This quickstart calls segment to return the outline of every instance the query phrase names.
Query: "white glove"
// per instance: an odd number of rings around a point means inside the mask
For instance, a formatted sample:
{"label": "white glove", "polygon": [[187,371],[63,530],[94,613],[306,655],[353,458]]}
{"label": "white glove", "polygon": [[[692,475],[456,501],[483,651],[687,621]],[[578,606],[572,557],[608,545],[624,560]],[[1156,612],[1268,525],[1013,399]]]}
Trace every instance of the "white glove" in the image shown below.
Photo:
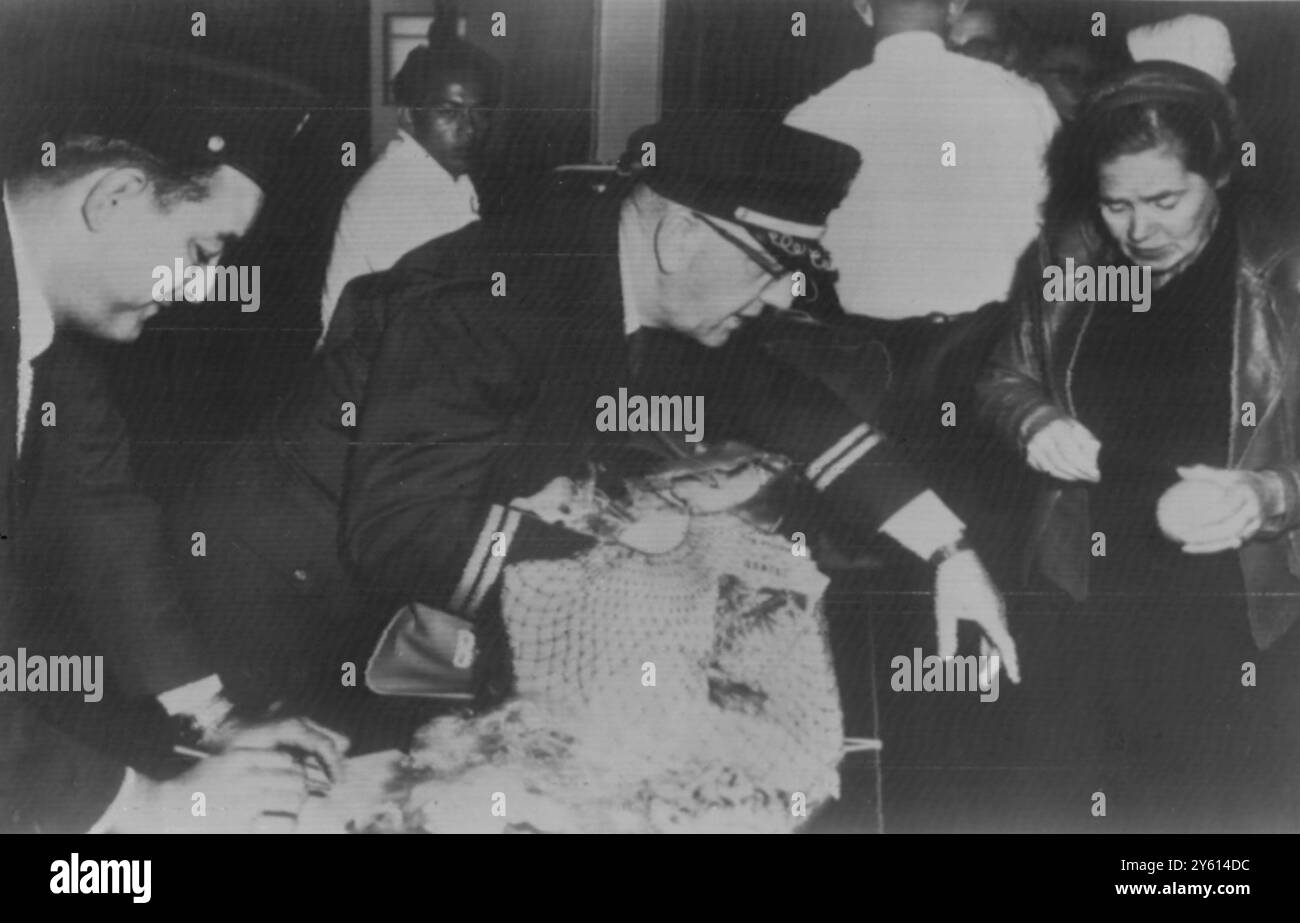
{"label": "white glove", "polygon": [[1193,465],[1177,469],[1183,480],[1170,487],[1161,497],[1157,505],[1157,522],[1167,538],[1181,545],[1183,551],[1193,554],[1206,554],[1239,548],[1258,533],[1268,515],[1274,511],[1267,508],[1278,504],[1268,502],[1283,492],[1279,483],[1274,490],[1270,480],[1277,477],[1275,473],[1222,469]]}
{"label": "white glove", "polygon": [[938,654],[943,658],[957,655],[959,620],[969,620],[978,625],[983,633],[981,640],[981,654],[998,656],[1012,683],[1018,683],[1020,679],[1017,651],[1007,625],[1003,601],[986,569],[974,551],[964,550],[955,553],[937,565],[935,573],[935,604]]}
{"label": "white glove", "polygon": [[1055,420],[1045,426],[1032,437],[1026,447],[1026,460],[1030,467],[1065,481],[1099,481],[1098,456],[1101,442],[1079,421],[1067,417]]}

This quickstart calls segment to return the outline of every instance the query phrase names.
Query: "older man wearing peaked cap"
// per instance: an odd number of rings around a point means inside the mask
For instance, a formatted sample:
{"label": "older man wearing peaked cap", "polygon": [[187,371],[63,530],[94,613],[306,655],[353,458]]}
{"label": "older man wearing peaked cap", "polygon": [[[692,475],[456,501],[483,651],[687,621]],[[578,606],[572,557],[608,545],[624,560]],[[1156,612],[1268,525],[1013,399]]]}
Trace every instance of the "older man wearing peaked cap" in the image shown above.
{"label": "older man wearing peaked cap", "polygon": [[[390,273],[358,280],[344,297],[348,316],[325,350],[346,350],[345,328],[383,330],[372,353],[343,496],[342,551],[357,579],[395,606],[415,600],[427,612],[471,623],[479,637],[478,692],[490,699],[509,690],[509,678],[500,671],[498,588],[503,566],[517,560],[568,555],[591,542],[547,515],[597,460],[614,469],[628,456],[629,433],[597,431],[594,409],[600,396],[620,393],[704,395],[706,441],[736,440],[784,455],[801,465],[811,504],[858,536],[881,530],[936,567],[942,649],[955,648],[957,619],[972,618],[1001,649],[1013,679],[1017,668],[998,597],[979,561],[963,542],[963,524],[920,482],[882,432],[845,408],[821,387],[748,346],[725,347],[740,329],[767,308],[788,309],[792,298],[791,274],[818,253],[827,215],[839,202],[860,161],[848,146],[762,118],[707,112],[673,117],[635,134],[624,162],[633,168],[629,181],[592,204],[559,203],[526,222],[483,222],[411,252]],[[424,630],[408,609],[395,620],[382,609],[351,653],[368,664],[367,683],[378,691],[399,691],[410,677],[403,635]],[[334,399],[360,399],[358,377],[339,377]],[[506,292],[491,294],[493,273],[505,273]]]}
{"label": "older man wearing peaked cap", "polygon": [[[148,47],[104,45],[39,54],[40,72],[5,81],[4,221],[0,225],[0,512],[0,644],[6,652],[103,656],[107,678],[103,701],[91,705],[74,693],[0,693],[4,763],[0,768],[0,828],[20,830],[251,830],[275,823],[269,814],[294,816],[308,794],[303,768],[286,747],[337,768],[340,740],[300,721],[248,728],[231,722],[214,731],[219,687],[191,627],[170,571],[175,558],[189,550],[166,538],[158,508],[133,484],[125,422],[110,398],[97,353],[100,344],[132,342],[161,307],[151,299],[154,266],[213,263],[255,220],[274,161],[308,116],[309,95],[269,74]],[[193,818],[189,794],[201,790],[217,797],[206,818]],[[199,745],[216,754],[196,764],[179,754]]]}

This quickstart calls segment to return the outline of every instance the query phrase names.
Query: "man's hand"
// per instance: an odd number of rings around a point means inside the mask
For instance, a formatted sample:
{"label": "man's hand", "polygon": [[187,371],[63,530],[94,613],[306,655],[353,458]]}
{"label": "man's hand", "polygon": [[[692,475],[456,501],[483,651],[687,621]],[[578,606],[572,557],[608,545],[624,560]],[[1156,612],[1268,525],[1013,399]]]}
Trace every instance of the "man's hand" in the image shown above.
{"label": "man's hand", "polygon": [[[223,730],[224,748],[173,780],[158,782],[137,778],[130,800],[120,806],[109,830],[121,833],[228,833],[293,832],[305,800],[323,783],[313,780],[313,765],[326,775],[325,786],[341,776],[346,739],[305,719],[292,719],[257,725],[231,725]],[[204,815],[193,814],[201,792]]]}
{"label": "man's hand", "polygon": [[1064,481],[1099,481],[1098,455],[1101,446],[1095,436],[1079,421],[1068,417],[1053,421],[1045,426],[1030,439],[1026,447],[1026,460],[1030,467]]}
{"label": "man's hand", "polygon": [[307,719],[285,719],[252,723],[232,719],[222,724],[215,734],[215,749],[219,752],[241,749],[272,749],[292,752],[313,769],[323,773],[331,781],[339,778],[343,772],[345,755],[350,742],[347,737]]}
{"label": "man's hand", "polygon": [[1157,503],[1157,522],[1167,538],[1181,545],[1184,552],[1191,554],[1208,554],[1239,548],[1258,533],[1268,515],[1276,511],[1268,509],[1280,502],[1281,486],[1269,481],[1277,476],[1269,472],[1259,472],[1192,466],[1177,469],[1183,480],[1170,487]]}
{"label": "man's hand", "polygon": [[957,552],[939,564],[935,572],[935,600],[938,654],[942,657],[956,656],[958,644],[958,621],[965,620],[974,621],[982,630],[981,655],[998,655],[1011,681],[1017,684],[1020,680],[1017,650],[1007,626],[1003,601],[987,571],[975,552],[967,550]]}

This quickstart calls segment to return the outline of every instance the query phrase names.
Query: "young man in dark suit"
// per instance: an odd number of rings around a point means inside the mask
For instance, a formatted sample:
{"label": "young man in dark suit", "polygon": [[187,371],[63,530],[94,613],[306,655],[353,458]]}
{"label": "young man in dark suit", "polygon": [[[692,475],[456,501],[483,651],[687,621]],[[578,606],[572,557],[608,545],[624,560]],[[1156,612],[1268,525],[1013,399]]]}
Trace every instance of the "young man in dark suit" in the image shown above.
{"label": "young man in dark suit", "polygon": [[[96,354],[100,344],[132,342],[160,307],[157,267],[215,264],[227,244],[246,232],[261,207],[267,168],[307,115],[304,95],[268,75],[155,49],[101,46],[94,59],[54,60],[40,86],[23,85],[7,115],[0,250],[0,619],[0,655],[102,657],[101,686],[92,697],[77,691],[0,690],[0,828],[17,830],[218,831],[274,829],[297,814],[309,792],[303,760],[318,759],[331,773],[339,767],[341,740],[296,719],[257,726],[220,720],[219,688],[170,572],[174,557],[159,509],[133,482],[125,422],[113,403]],[[202,791],[208,800],[204,816],[194,816],[192,793]]]}

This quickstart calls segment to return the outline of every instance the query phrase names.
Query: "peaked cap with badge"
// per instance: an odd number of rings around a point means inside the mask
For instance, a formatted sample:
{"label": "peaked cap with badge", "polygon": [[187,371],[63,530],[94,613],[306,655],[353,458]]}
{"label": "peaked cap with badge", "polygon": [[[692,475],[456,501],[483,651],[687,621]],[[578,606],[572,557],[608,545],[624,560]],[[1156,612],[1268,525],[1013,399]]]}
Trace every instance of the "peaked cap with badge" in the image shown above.
{"label": "peaked cap with badge", "polygon": [[69,46],[50,50],[45,67],[33,73],[16,73],[7,79],[2,101],[7,130],[5,171],[39,164],[43,141],[61,142],[76,136],[97,136],[133,143],[176,170],[187,171],[228,165],[242,171],[265,189],[279,156],[303,128],[321,99],[310,88],[273,72],[249,65],[218,61],[195,54],[140,44],[104,43],[91,48]]}
{"label": "peaked cap with badge", "polygon": [[[743,225],[764,249],[789,269],[829,268],[829,258],[820,243],[829,214],[841,203],[861,165],[860,155],[851,146],[783,124],[780,120],[750,113],[693,111],[673,115],[632,133],[621,166],[662,196],[704,214]],[[654,165],[642,167],[643,147],[647,142],[654,145]]]}

